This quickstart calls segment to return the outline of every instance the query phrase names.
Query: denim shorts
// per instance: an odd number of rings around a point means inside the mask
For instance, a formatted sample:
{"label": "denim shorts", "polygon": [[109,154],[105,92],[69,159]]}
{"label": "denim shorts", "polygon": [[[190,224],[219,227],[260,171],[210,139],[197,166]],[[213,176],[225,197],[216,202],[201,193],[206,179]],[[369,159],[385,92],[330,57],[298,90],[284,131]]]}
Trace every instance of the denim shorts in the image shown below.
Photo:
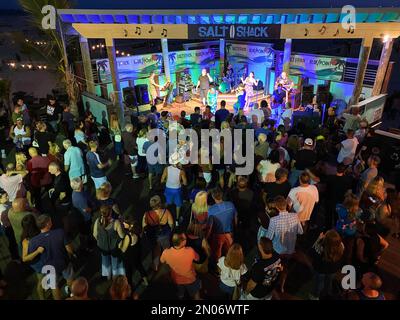
{"label": "denim shorts", "polygon": [[179,299],[183,299],[184,298],[185,290],[189,295],[192,299],[198,291],[199,292],[201,288],[201,283],[199,279],[196,279],[193,283],[189,284],[178,284],[177,287],[178,293],[178,297]]}
{"label": "denim shorts", "polygon": [[182,196],[181,188],[177,189],[167,188],[165,188],[165,192],[164,194],[166,198],[166,203],[169,205],[174,204],[178,207],[181,207],[183,203]]}

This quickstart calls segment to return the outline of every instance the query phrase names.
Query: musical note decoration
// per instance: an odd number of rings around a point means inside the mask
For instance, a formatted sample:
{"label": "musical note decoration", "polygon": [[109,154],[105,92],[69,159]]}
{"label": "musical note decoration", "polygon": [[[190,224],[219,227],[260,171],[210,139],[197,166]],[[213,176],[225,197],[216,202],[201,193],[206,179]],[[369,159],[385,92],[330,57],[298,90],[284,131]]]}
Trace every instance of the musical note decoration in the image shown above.
{"label": "musical note decoration", "polygon": [[164,28],[161,34],[161,36],[166,37],[167,37],[167,29]]}
{"label": "musical note decoration", "polygon": [[308,30],[306,27],[305,30],[304,36],[308,36],[309,31]]}
{"label": "musical note decoration", "polygon": [[152,25],[150,29],[148,32],[148,33],[152,33],[154,30]]}
{"label": "musical note decoration", "polygon": [[140,27],[136,27],[135,35],[136,34],[140,36],[141,34],[141,28]]}
{"label": "musical note decoration", "polygon": [[354,26],[349,26],[349,30],[348,28],[347,33],[355,34],[354,33]]}
{"label": "musical note decoration", "polygon": [[319,31],[319,32],[322,36],[326,31],[326,27],[324,26],[323,25]]}
{"label": "musical note decoration", "polygon": [[337,36],[339,33],[339,29],[337,29],[335,34],[332,36]]}
{"label": "musical note decoration", "polygon": [[125,28],[124,30],[124,36],[127,37],[128,36],[128,32]]}

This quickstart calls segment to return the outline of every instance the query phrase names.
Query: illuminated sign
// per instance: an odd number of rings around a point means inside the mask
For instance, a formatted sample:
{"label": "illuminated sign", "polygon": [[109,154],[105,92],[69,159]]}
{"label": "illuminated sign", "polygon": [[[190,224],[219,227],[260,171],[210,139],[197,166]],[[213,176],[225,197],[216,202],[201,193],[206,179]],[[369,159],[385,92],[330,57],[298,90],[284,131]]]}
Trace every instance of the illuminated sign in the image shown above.
{"label": "illuminated sign", "polygon": [[213,24],[209,25],[188,25],[188,39],[217,39],[221,38],[232,39],[280,39],[280,25],[274,24],[240,24],[236,25],[218,24]]}

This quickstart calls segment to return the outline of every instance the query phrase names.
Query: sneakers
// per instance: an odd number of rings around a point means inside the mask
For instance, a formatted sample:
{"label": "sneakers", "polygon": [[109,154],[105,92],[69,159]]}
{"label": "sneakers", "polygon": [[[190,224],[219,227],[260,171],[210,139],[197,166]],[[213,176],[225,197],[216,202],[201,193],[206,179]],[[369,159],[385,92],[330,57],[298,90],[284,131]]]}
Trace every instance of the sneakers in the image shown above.
{"label": "sneakers", "polygon": [[138,174],[133,174],[132,177],[134,179],[139,179],[141,176]]}
{"label": "sneakers", "polygon": [[7,157],[6,152],[5,154],[5,150],[1,150],[1,157],[2,159],[6,159]]}

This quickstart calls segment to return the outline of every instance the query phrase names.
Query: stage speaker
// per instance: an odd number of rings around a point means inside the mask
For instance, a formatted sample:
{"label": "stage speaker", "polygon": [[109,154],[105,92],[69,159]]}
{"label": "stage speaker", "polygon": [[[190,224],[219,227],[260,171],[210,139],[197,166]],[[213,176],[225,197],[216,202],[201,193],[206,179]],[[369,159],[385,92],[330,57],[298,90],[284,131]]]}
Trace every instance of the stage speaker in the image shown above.
{"label": "stage speaker", "polygon": [[135,90],[133,87],[125,87],[127,88],[123,88],[123,97],[125,102],[128,107],[137,106],[138,104],[138,103]]}
{"label": "stage speaker", "polygon": [[150,100],[147,84],[140,84],[135,86],[135,91],[137,99],[139,105],[149,104]]}
{"label": "stage speaker", "polygon": [[331,101],[330,97],[329,86],[325,85],[318,85],[317,92],[317,103],[320,105],[326,104],[328,107]]}
{"label": "stage speaker", "polygon": [[304,106],[305,105],[312,103],[312,101],[314,94],[314,86],[312,85],[303,85],[302,88],[302,95],[301,102]]}

